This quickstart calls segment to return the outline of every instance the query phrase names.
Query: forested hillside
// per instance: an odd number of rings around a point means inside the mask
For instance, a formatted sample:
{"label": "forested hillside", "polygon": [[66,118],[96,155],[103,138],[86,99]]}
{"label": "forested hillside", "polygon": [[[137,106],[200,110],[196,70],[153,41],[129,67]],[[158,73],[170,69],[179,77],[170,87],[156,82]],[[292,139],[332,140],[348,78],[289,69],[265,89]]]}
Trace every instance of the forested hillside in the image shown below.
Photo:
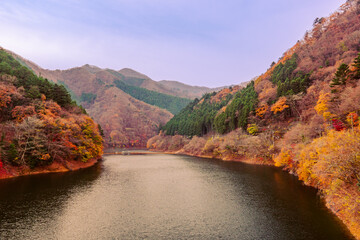
{"label": "forested hillside", "polygon": [[54,71],[43,69],[34,63],[8,51],[11,55],[38,75],[57,83],[59,85],[65,86],[73,99],[83,106],[86,110],[103,128],[105,144],[106,146],[121,147],[145,147],[148,139],[158,132],[159,126],[165,125],[167,121],[171,119],[173,113],[177,113],[188,104],[191,100],[183,97],[201,96],[203,92],[212,90],[209,88],[200,88],[174,82],[177,87],[173,91],[167,86],[152,80],[145,75],[130,69],[123,69],[119,71],[108,69],[102,69],[98,67],[90,65],[64,70],[56,70]]}
{"label": "forested hillside", "polygon": [[200,100],[196,99],[185,108],[178,114],[168,122],[165,126],[161,128],[165,133],[169,135],[173,135],[177,134],[189,136],[195,136],[193,135],[201,136],[213,131],[214,125],[215,117],[219,110],[220,110],[228,104],[230,100],[238,96],[233,97],[234,93],[238,91],[239,87],[229,89],[225,89],[217,93],[216,92],[205,94]]}
{"label": "forested hillside", "polygon": [[[115,76],[110,69],[102,69],[95,66],[87,65],[80,67],[67,70],[46,70],[14,53],[8,51],[13,57],[19,60],[38,75],[49,79],[59,85],[65,86],[73,98],[77,100],[96,121],[102,126],[104,135],[104,142],[107,147],[145,147],[148,139],[152,136],[157,133],[159,125],[164,125],[173,115],[168,111],[136,99],[115,86],[114,81],[123,79],[127,83],[139,84],[143,81],[147,81],[147,77],[131,70],[122,70]],[[134,78],[138,79],[135,82]]]}
{"label": "forested hillside", "polygon": [[[189,126],[183,125],[188,130],[172,131],[177,122],[172,120],[164,127],[164,133],[172,136],[166,136],[162,133],[149,140],[148,147],[165,151],[178,151],[182,153],[232,160],[236,159],[279,166],[298,176],[305,183],[319,189],[329,208],[343,220],[355,236],[360,240],[360,128],[359,123],[360,101],[360,0],[349,0],[329,17],[315,19],[314,28],[310,31],[281,57],[277,62],[272,63],[268,70],[245,88],[236,93],[225,107],[212,114],[212,124],[209,132],[201,132],[201,125],[195,130],[189,130]],[[195,101],[186,108],[191,110],[183,116],[194,114],[201,105]],[[173,119],[180,118],[182,112]]]}
{"label": "forested hillside", "polygon": [[21,168],[21,172],[42,167],[53,167],[57,165],[70,169],[72,165],[84,163],[100,158],[102,154],[102,138],[97,124],[86,114],[84,110],[71,100],[70,95],[63,86],[49,82],[46,78],[38,77],[2,49],[0,49],[0,166],[1,175],[11,175],[14,170],[18,175]]}
{"label": "forested hillside", "polygon": [[115,86],[131,96],[139,100],[144,102],[167,110],[173,114],[179,113],[181,109],[183,109],[191,100],[189,99],[177,97],[160,93],[143,88],[129,85],[119,80],[114,81]]}

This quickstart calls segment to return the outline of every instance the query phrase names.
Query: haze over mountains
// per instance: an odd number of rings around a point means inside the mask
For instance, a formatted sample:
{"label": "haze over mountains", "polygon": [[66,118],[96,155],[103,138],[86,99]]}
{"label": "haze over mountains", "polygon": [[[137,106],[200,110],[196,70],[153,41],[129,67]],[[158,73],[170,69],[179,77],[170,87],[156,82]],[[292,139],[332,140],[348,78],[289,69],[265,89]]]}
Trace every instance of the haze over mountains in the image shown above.
{"label": "haze over mountains", "polygon": [[102,126],[107,146],[128,147],[141,147],[145,146],[148,139],[157,133],[159,126],[165,125],[170,119],[190,102],[193,98],[200,98],[203,94],[221,89],[217,88],[214,89],[205,87],[191,86],[175,81],[162,81],[158,82],[143,74],[128,68],[124,68],[119,71],[108,69],[102,69],[96,66],[86,65],[65,70],[50,70],[44,69],[32,62],[16,54],[9,51],[12,55],[36,74],[52,81],[63,85],[70,91],[72,98],[79,102],[94,119]]}

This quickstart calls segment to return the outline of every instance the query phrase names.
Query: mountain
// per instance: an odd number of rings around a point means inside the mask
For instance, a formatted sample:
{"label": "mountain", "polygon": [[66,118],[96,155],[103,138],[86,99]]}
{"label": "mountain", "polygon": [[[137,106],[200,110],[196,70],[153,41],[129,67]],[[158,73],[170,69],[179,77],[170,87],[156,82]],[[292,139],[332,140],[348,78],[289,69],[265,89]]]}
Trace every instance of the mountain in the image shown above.
{"label": "mountain", "polygon": [[152,80],[152,79],[145,75],[128,68],[123,69],[118,72],[127,77],[132,78],[145,79],[141,84],[137,85],[139,87],[146,88],[146,89],[166,94],[174,96],[182,97],[191,99],[200,98],[202,97],[202,95],[223,89],[226,86],[216,88],[212,88],[195,86],[188,85],[177,81],[162,80],[157,82]]}
{"label": "mountain", "polygon": [[73,102],[69,94],[63,86],[51,82],[34,74],[4,50],[0,48],[0,131],[1,135],[0,146],[0,178],[28,174],[35,172],[64,171],[84,167],[93,164],[101,157],[103,145],[98,126],[89,116],[85,114],[83,109]]}
{"label": "mountain", "polygon": [[70,90],[71,94],[83,105],[88,113],[102,126],[105,137],[104,139],[107,146],[126,147],[140,147],[145,145],[148,138],[154,135],[158,130],[158,125],[164,125],[173,115],[166,110],[146,103],[135,98],[125,92],[116,86],[114,81],[118,81],[123,82],[121,78],[125,78],[125,83],[129,81],[129,77],[125,77],[119,73],[115,74],[112,71],[88,65],[67,70],[57,70],[53,71],[41,69],[40,67],[27,61],[23,61],[36,73],[48,79],[63,85]]}
{"label": "mountain", "polygon": [[142,79],[147,80],[152,80],[149,77],[144,74],[138,72],[129,68],[124,68],[118,71],[118,72],[126,77]]}
{"label": "mountain", "polygon": [[103,69],[88,64],[81,67],[77,67],[66,70],[46,70],[14,53],[7,51],[15,58],[25,66],[33,71],[37,75],[62,85],[69,91],[73,99],[83,106],[90,115],[102,126],[105,137],[105,142],[107,146],[127,147],[145,147],[148,139],[157,133],[159,125],[161,127],[192,100],[176,96],[199,97],[204,92],[213,90],[209,88],[205,88],[201,91],[195,90],[198,88],[182,84],[183,88],[190,89],[195,88],[191,95],[185,95],[181,93],[173,91],[164,85],[151,79],[145,75],[128,68],[117,71],[109,69]]}
{"label": "mountain", "polygon": [[294,174],[307,185],[318,188],[328,207],[345,223],[356,238],[360,240],[360,157],[360,125],[359,121],[360,103],[360,0],[348,0],[334,13],[328,17],[315,19],[313,29],[287,51],[262,74],[246,86],[219,103],[211,101],[212,96],[205,96],[199,101],[193,101],[162,128],[163,132],[148,141],[148,147],[163,151],[169,151],[193,155],[218,158],[228,160],[240,160],[254,163],[275,165]]}

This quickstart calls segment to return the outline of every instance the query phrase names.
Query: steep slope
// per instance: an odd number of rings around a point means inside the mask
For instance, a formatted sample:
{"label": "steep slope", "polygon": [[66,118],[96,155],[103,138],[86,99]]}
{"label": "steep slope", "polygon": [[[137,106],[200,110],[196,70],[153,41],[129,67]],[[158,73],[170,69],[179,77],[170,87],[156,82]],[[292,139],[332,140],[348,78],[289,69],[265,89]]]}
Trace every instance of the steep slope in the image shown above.
{"label": "steep slope", "polygon": [[[110,70],[104,70],[94,66],[88,65],[63,71],[59,70],[52,71],[43,69],[37,65],[15,54],[10,52],[16,58],[20,60],[22,64],[33,70],[37,74],[65,86],[76,100],[83,105],[89,113],[100,125],[104,127],[104,138],[106,146],[127,147],[144,147],[148,138],[156,134],[159,125],[164,125],[173,115],[168,111],[150,105],[135,99],[115,86],[114,80],[121,80],[126,77],[121,75],[117,78]],[[132,114],[132,112],[137,113],[142,114]]]}
{"label": "steep slope", "polygon": [[[360,0],[348,0],[331,17],[315,19],[313,30],[306,33],[303,39],[299,41],[263,74],[234,96],[224,108],[218,111],[212,121],[212,131],[204,135],[199,126],[200,137],[195,136],[190,141],[187,136],[175,135],[181,132],[171,130],[177,127],[177,121],[170,120],[164,129],[169,136],[161,134],[149,140],[148,147],[164,151],[177,151],[181,153],[218,158],[228,160],[243,160],[255,163],[269,164],[279,166],[298,176],[305,184],[318,188],[330,209],[345,223],[356,238],[360,240],[360,159],[360,126],[359,122],[360,106]],[[190,115],[199,110],[201,103],[193,102],[187,108],[191,107]],[[173,118],[180,118],[182,112]],[[189,128],[181,131],[195,131]]]}
{"label": "steep slope", "polygon": [[104,139],[107,146],[126,147],[144,147],[148,138],[154,135],[157,131],[159,125],[164,125],[173,115],[164,109],[149,105],[132,97],[114,85],[114,80],[121,81],[121,78],[116,79],[111,72],[89,65],[62,71],[58,70],[53,71],[45,70],[30,62],[22,60],[36,73],[53,81],[62,84],[68,88],[89,113],[104,129]]}
{"label": "steep slope", "polygon": [[88,116],[84,114],[82,109],[73,102],[64,87],[50,82],[33,74],[29,69],[23,66],[4,50],[0,48],[0,131],[1,135],[0,146],[0,178],[42,172],[71,170],[91,165],[95,163],[102,153],[102,141],[97,124]]}
{"label": "steep slope", "polygon": [[164,125],[172,116],[172,114],[164,110],[145,103],[133,98],[116,87],[111,87],[109,88],[103,88],[97,92],[98,96],[92,104],[87,109],[90,115],[100,123],[103,129],[107,145],[117,147],[142,147],[146,146],[146,141],[158,131],[159,125]]}
{"label": "steep slope", "polygon": [[[119,71],[115,71],[110,69],[102,69],[91,65],[87,65],[66,70],[46,70],[14,53],[9,52],[25,66],[29,68],[36,74],[55,82],[65,86],[69,91],[73,99],[80,103],[99,124],[104,127],[105,139],[107,146],[114,146],[129,147],[134,146],[141,147],[146,145],[147,139],[156,133],[160,125],[164,125],[173,115],[169,112],[177,113],[191,101],[189,99],[176,97],[178,95],[184,96],[184,94],[174,92],[165,86],[152,80],[147,76],[130,69],[123,69]],[[184,85],[187,89],[191,89],[191,86]],[[110,94],[104,98],[103,94]]]}
{"label": "steep slope", "polygon": [[170,135],[179,134],[189,136],[191,137],[195,135],[199,136],[204,135],[213,131],[215,126],[215,118],[219,111],[222,111],[227,104],[235,98],[239,91],[243,87],[235,86],[230,88],[226,88],[216,93],[215,92],[206,94],[199,100],[195,100],[191,103],[178,114],[167,123],[162,129],[165,133]]}

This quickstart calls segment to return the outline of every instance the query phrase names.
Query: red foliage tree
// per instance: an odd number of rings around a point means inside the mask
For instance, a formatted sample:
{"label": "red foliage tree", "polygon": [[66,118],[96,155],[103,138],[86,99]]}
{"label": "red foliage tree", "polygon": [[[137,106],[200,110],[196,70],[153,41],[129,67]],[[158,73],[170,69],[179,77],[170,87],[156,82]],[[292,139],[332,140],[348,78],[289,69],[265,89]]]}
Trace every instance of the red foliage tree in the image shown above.
{"label": "red foliage tree", "polygon": [[344,130],[345,128],[344,124],[340,121],[342,120],[336,119],[332,119],[332,124],[335,130],[338,131]]}
{"label": "red foliage tree", "polygon": [[5,170],[3,166],[3,163],[0,158],[0,175],[6,172],[5,171]]}

